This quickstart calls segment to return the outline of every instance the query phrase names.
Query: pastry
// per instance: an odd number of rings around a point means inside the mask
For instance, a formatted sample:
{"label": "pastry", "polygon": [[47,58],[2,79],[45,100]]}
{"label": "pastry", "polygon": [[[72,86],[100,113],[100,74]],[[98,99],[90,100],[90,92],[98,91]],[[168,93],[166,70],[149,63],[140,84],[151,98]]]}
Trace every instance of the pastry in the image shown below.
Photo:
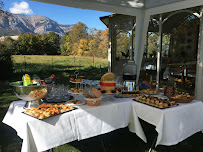
{"label": "pastry", "polygon": [[78,78],[74,80],[76,81],[74,82],[82,82],[82,78]]}
{"label": "pastry", "polygon": [[70,81],[74,82],[76,80],[74,78],[70,78]]}

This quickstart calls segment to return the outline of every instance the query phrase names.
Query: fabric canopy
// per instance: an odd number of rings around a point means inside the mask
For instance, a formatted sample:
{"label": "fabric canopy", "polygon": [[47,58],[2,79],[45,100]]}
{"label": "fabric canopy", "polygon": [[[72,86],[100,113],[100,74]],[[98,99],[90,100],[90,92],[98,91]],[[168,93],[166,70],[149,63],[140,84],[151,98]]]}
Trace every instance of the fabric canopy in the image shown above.
{"label": "fabric canopy", "polygon": [[[203,5],[203,0],[32,0],[35,1],[47,3],[59,5],[72,7],[86,9],[101,11],[136,16],[136,24],[134,52],[134,59],[137,65],[137,82],[138,82],[141,65],[144,51],[144,47],[148,29],[149,24],[151,16],[159,14],[162,16],[163,13],[173,12],[174,11],[186,9],[199,6],[202,7]],[[197,63],[197,72],[195,94],[198,100],[203,100],[203,94],[201,93],[203,90],[203,22],[203,18],[201,14],[203,13],[203,9],[201,9],[200,20],[200,26],[199,43]],[[162,31],[162,24],[159,25],[159,31]],[[157,67],[157,72],[159,69]],[[107,54],[110,56],[110,53]],[[158,49],[160,50],[160,46]],[[161,18],[163,18],[159,16]]]}

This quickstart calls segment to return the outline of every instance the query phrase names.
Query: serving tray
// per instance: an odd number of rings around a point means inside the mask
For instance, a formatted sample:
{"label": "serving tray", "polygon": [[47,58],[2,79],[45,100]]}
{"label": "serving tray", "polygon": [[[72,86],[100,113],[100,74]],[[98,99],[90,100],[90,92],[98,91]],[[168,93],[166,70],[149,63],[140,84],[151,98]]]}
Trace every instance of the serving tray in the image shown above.
{"label": "serving tray", "polygon": [[152,95],[156,95],[160,94],[160,92],[158,93],[145,93],[141,91],[143,93],[141,94]]}
{"label": "serving tray", "polygon": [[48,118],[53,117],[57,115],[60,115],[65,113],[70,112],[74,110],[75,110],[79,109],[76,107],[72,107],[75,108],[64,112],[60,112],[59,114],[51,115],[50,117],[46,117],[42,119],[40,119],[34,116],[29,114],[24,111],[21,113],[23,113],[34,118],[39,120],[43,120]]}
{"label": "serving tray", "polygon": [[135,101],[149,106],[159,109],[166,109],[178,106],[180,104],[178,104],[171,106],[161,108],[148,104],[141,102],[135,99],[132,99]]}
{"label": "serving tray", "polygon": [[[56,103],[54,104],[59,103],[64,103],[68,101],[75,99],[74,98],[71,94],[68,100],[52,101],[49,101],[45,98],[41,100],[45,103]],[[53,100],[54,100],[54,99],[53,98]]]}
{"label": "serving tray", "polygon": [[[132,94],[130,91],[129,93],[121,93],[121,94],[116,95],[115,97],[117,98],[135,98],[136,96],[139,96],[141,94],[137,92],[133,92]],[[136,95],[136,96],[133,96],[133,95]],[[132,95],[132,96],[131,96]]]}

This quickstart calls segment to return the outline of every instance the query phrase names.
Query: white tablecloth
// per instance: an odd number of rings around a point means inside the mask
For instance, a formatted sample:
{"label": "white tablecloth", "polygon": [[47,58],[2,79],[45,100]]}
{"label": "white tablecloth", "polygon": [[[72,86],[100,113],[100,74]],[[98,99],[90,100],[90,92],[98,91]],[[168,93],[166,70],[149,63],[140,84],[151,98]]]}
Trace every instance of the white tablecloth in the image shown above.
{"label": "white tablecloth", "polygon": [[203,103],[200,101],[194,100],[190,103],[184,104],[179,104],[178,106],[171,108],[163,109],[163,110],[146,105],[141,103],[135,102],[132,103],[133,114],[131,116],[129,127],[130,131],[131,131],[137,134],[140,138],[146,142],[146,138],[142,128],[136,127],[137,124],[140,124],[138,117],[151,124],[155,126],[156,126],[156,131],[158,132],[158,136],[156,144],[156,146],[160,144],[161,145],[174,145],[182,141],[192,135],[198,132],[203,130]]}
{"label": "white tablecloth", "polygon": [[156,145],[174,145],[199,131],[203,131],[203,102],[195,100],[187,104],[180,104],[179,106],[162,110],[141,103],[135,102],[130,98],[119,99],[115,97],[113,102],[103,100],[100,106],[96,107],[91,107],[86,105],[80,106],[77,110],[66,113],[45,119],[43,121],[33,118],[22,113],[25,101],[16,101],[11,104],[3,120],[4,123],[15,129],[17,133],[23,140],[22,152],[42,151],[76,140],[81,140],[102,134],[121,128],[128,126],[130,130],[138,135],[143,141],[147,142],[145,135],[139,121],[138,117],[151,124],[156,126],[156,131],[158,132],[158,136]]}
{"label": "white tablecloth", "polygon": [[79,109],[59,115],[42,120],[38,120],[22,113],[24,111],[23,107],[26,101],[16,101],[12,102],[2,122],[10,126],[15,129],[19,137],[23,138],[23,145],[21,151],[24,152],[31,152],[42,151],[76,140],[80,140],[95,136],[109,132],[119,128],[122,128],[127,126],[129,122],[130,110],[132,101],[124,99],[122,100],[112,101],[110,102],[106,101],[102,101],[101,105],[97,107],[92,107],[85,105],[79,107]]}

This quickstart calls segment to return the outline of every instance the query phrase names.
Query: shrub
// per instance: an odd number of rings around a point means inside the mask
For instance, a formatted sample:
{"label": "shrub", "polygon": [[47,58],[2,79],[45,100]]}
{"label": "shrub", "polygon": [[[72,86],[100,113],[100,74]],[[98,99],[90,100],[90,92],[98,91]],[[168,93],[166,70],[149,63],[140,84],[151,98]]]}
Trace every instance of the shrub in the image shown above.
{"label": "shrub", "polygon": [[12,76],[13,72],[12,65],[12,61],[11,56],[14,50],[15,50],[14,48],[15,44],[14,46],[14,41],[8,37],[9,38],[5,38],[4,41],[0,42],[0,72],[1,70],[0,80],[7,80]]}

